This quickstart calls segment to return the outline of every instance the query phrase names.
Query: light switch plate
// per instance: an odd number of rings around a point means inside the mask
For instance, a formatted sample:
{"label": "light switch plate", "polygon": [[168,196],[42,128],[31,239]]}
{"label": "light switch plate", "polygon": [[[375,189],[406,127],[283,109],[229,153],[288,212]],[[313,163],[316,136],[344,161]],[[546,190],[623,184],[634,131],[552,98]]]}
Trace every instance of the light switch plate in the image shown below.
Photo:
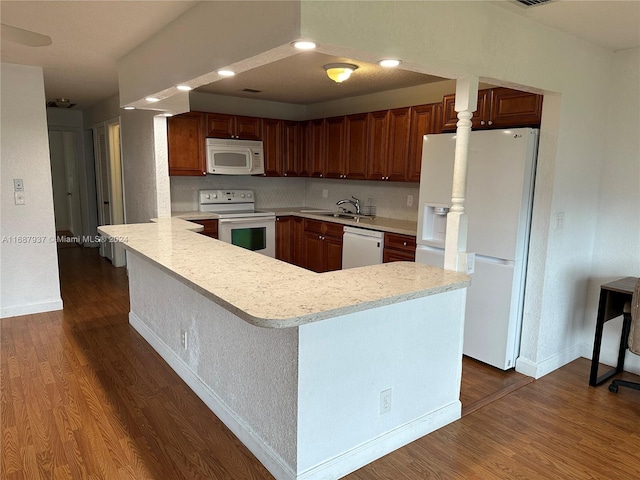
{"label": "light switch plate", "polygon": [[24,205],[25,203],[25,196],[23,192],[15,192],[14,194],[15,204],[18,205]]}
{"label": "light switch plate", "polygon": [[13,179],[14,185],[14,190],[15,192],[22,191],[24,190],[24,186],[23,179]]}

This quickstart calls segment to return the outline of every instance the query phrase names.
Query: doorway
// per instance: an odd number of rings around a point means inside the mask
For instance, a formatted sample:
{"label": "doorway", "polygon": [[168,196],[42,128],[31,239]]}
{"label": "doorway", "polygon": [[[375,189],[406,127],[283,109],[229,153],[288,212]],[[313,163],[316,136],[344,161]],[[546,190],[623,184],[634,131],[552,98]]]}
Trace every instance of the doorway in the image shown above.
{"label": "doorway", "polygon": [[56,232],[73,237],[80,237],[83,233],[83,221],[81,212],[79,182],[77,163],[78,154],[76,132],[70,131],[49,130],[49,143],[54,205],[54,211]]}
{"label": "doorway", "polygon": [[[118,117],[95,125],[93,129],[97,196],[98,204],[98,219],[100,225],[113,225],[125,223],[123,177],[121,158],[120,129],[120,121]],[[125,251],[121,246],[110,242],[100,242],[100,255],[110,260],[114,266],[119,267],[126,265]]]}

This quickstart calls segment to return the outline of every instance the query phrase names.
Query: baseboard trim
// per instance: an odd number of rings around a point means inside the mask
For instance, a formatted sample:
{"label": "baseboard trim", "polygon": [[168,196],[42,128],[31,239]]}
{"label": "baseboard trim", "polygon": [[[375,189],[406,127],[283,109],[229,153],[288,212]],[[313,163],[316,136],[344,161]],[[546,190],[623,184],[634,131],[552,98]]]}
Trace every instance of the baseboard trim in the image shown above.
{"label": "baseboard trim", "polygon": [[18,316],[34,314],[62,310],[63,308],[63,303],[61,298],[53,301],[34,304],[22,305],[10,307],[2,307],[1,312],[1,318],[8,318]]}
{"label": "baseboard trim", "polygon": [[452,422],[461,418],[461,404],[458,400],[435,411],[413,420],[338,456],[326,462],[320,464],[299,474],[295,480],[316,480],[340,478],[420,438]]}
{"label": "baseboard trim", "polygon": [[538,379],[551,372],[571,362],[576,359],[581,357],[584,349],[584,345],[579,343],[562,352],[554,355],[540,362],[535,362],[520,356],[516,361],[516,371],[525,375]]}
{"label": "baseboard trim", "polygon": [[193,372],[185,362],[133,312],[129,312],[129,323],[152,347],[207,406],[238,438],[258,459],[277,480],[296,480],[296,472],[252,430],[246,422],[227,406],[221,398]]}

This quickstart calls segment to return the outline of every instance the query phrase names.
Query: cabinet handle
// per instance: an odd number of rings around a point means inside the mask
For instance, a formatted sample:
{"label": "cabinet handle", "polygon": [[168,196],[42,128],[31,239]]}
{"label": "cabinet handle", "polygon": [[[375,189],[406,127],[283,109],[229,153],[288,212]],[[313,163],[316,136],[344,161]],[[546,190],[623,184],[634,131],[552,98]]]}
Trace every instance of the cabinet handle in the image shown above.
{"label": "cabinet handle", "polygon": [[493,123],[494,122],[490,121],[489,120],[488,125],[492,125]]}
{"label": "cabinet handle", "polygon": [[480,123],[481,125],[485,125],[485,121],[481,121]]}
{"label": "cabinet handle", "polygon": [[319,177],[322,178],[323,176],[323,174],[320,174]]}
{"label": "cabinet handle", "polygon": [[406,241],[402,243],[404,244],[402,245],[407,246],[407,242]]}
{"label": "cabinet handle", "polygon": [[285,173],[284,175],[286,178],[287,174],[287,173]]}

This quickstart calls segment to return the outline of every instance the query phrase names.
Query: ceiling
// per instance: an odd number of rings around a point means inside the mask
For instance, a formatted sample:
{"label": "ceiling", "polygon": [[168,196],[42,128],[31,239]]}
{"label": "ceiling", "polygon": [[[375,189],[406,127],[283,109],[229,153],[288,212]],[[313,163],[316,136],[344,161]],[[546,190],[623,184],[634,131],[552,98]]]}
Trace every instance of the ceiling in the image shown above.
{"label": "ceiling", "polygon": [[[193,1],[134,1],[122,0],[100,1],[0,1],[0,7],[2,23],[51,36],[54,42],[51,46],[34,48],[7,41],[1,43],[1,58],[3,62],[42,66],[44,70],[45,92],[48,101],[61,97],[70,98],[76,109],[83,109],[118,92],[117,60],[197,3]],[[379,66],[353,61],[361,67],[346,84],[337,85],[322,74],[311,83],[308,78],[300,82],[300,75],[316,71],[329,61],[318,54],[310,55],[297,55],[277,65],[268,65],[255,72],[246,72],[236,77],[223,80],[210,90],[216,93],[242,95],[265,99],[269,90],[270,99],[298,103],[310,103],[345,97],[433,81],[433,77],[395,70],[383,76]],[[554,0],[540,6],[525,8],[511,1],[493,1],[497,5],[538,22],[564,31],[610,50],[617,50],[640,47],[640,1],[585,1]],[[264,94],[248,94],[237,91],[246,88],[264,90]],[[372,77],[366,81],[361,81],[368,72]]]}
{"label": "ceiling", "polygon": [[[309,51],[297,54],[201,87],[195,90],[201,92],[298,104],[310,104],[424,84],[444,80],[442,78],[394,68],[385,68],[381,66],[343,57],[337,57]],[[347,81],[339,84],[330,79],[325,73],[324,65],[332,63],[349,63],[359,66]],[[244,92],[245,88],[259,90],[259,93]]]}

